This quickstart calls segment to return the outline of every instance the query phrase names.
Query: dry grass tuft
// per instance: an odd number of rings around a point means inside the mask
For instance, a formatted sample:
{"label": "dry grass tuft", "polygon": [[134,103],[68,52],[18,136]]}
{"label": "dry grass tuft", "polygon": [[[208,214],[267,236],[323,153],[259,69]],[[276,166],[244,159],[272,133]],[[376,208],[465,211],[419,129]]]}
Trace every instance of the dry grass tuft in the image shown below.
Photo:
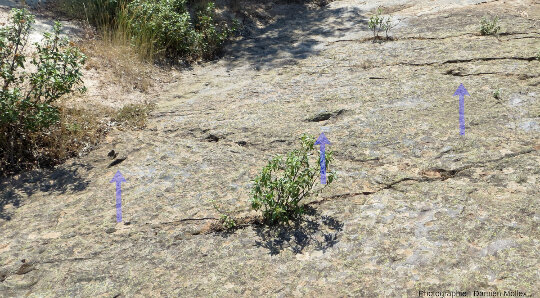
{"label": "dry grass tuft", "polygon": [[118,122],[122,127],[127,127],[133,129],[141,129],[145,127],[148,118],[148,114],[154,109],[154,105],[145,103],[143,104],[130,104],[126,105],[114,114],[111,121]]}
{"label": "dry grass tuft", "polygon": [[[94,109],[81,109],[60,107],[60,120],[57,124],[52,126],[45,130],[36,132],[29,132],[25,135],[18,138],[15,142],[14,146],[3,146],[0,149],[0,173],[7,175],[34,168],[52,167],[63,162],[68,158],[84,154],[92,149],[108,131],[106,120],[101,118],[103,111],[98,111]],[[2,129],[0,129],[0,144],[6,141],[2,137]],[[6,152],[4,148],[10,148],[14,148],[12,152]],[[15,160],[15,163],[9,160]]]}
{"label": "dry grass tuft", "polygon": [[143,92],[148,92],[153,85],[153,81],[152,77],[156,70],[154,65],[141,59],[132,47],[123,40],[108,36],[102,38],[89,40],[82,42],[81,47],[86,55],[89,57],[86,67],[87,71],[88,69],[102,70],[103,75],[102,80],[108,84],[113,84],[121,87],[125,91],[137,90]]}

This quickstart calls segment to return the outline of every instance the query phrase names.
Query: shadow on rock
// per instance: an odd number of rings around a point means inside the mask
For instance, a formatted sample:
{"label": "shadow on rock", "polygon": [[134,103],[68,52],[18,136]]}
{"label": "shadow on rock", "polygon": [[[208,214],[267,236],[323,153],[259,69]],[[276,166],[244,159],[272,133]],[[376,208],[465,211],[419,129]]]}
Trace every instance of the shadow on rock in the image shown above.
{"label": "shadow on rock", "polygon": [[51,192],[63,194],[69,191],[76,192],[86,189],[90,182],[82,177],[77,173],[79,168],[91,169],[91,166],[82,164],[75,164],[68,167],[60,167],[56,169],[48,170],[37,170],[6,178],[0,179],[0,220],[10,220],[11,217],[5,207],[10,204],[15,208],[19,207],[24,196],[30,196],[38,192]]}
{"label": "shadow on rock", "polygon": [[240,41],[227,46],[225,55],[230,57],[228,68],[234,68],[239,60],[248,60],[257,70],[263,67],[273,68],[295,63],[295,61],[305,59],[316,54],[322,50],[325,38],[340,38],[346,35],[348,30],[353,31],[361,31],[368,30],[368,24],[360,9],[350,8],[326,9],[328,8],[313,9],[301,4],[291,4],[269,7],[268,12],[272,17],[273,21],[261,28],[253,28],[244,33],[245,37]]}
{"label": "shadow on rock", "polygon": [[307,246],[314,246],[315,250],[320,250],[324,252],[329,248],[333,247],[338,241],[338,235],[343,227],[343,223],[330,216],[320,216],[314,208],[307,206],[307,210],[303,217],[288,225],[269,226],[257,225],[254,229],[257,234],[262,240],[256,242],[256,246],[267,248],[271,255],[277,255],[284,249],[289,248],[296,254],[300,254]]}

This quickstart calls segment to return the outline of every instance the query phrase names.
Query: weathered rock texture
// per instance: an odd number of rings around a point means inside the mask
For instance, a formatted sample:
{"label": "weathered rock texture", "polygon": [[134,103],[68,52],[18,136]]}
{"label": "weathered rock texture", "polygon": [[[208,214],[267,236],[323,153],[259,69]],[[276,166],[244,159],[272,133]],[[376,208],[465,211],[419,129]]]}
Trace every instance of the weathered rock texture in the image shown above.
{"label": "weathered rock texture", "polygon": [[[146,130],[112,132],[98,150],[51,170],[33,171],[0,182],[0,296],[54,296],[123,297],[150,296],[368,296],[415,296],[419,290],[519,290],[531,296],[540,295],[540,99],[540,62],[534,58],[540,47],[540,5],[538,1],[383,1],[383,7],[402,22],[392,31],[393,41],[371,43],[367,20],[380,1],[336,1],[321,9],[294,4],[275,5],[267,13],[275,18],[252,34],[230,45],[226,57],[182,73],[181,83],[164,92]],[[215,199],[238,216],[252,215],[248,205],[250,182],[271,156],[293,150],[301,133],[319,134],[324,127],[336,159],[332,168],[338,175],[337,181],[317,197],[311,198],[312,213],[291,229],[271,230],[250,223],[231,233],[208,233],[208,226],[219,217],[209,200]],[[108,182],[119,169],[127,180],[123,185],[123,223],[115,223],[115,185]],[[501,17],[502,33],[498,36],[479,36],[479,20],[484,16],[497,14]],[[461,82],[467,87],[465,136],[459,136],[458,99],[452,95]],[[128,158],[109,168],[111,149]],[[495,89],[501,89],[501,100],[492,97]]]}

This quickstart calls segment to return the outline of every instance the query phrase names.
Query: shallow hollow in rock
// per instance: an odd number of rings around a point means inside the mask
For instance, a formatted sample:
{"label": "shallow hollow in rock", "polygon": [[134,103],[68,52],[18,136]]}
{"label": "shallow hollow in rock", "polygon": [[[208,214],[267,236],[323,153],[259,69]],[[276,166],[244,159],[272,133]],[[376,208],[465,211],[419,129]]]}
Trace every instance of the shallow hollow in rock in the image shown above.
{"label": "shallow hollow in rock", "polygon": [[345,109],[341,109],[333,112],[323,111],[320,112],[314,116],[305,120],[308,122],[318,122],[325,121],[343,114],[343,113],[347,111]]}

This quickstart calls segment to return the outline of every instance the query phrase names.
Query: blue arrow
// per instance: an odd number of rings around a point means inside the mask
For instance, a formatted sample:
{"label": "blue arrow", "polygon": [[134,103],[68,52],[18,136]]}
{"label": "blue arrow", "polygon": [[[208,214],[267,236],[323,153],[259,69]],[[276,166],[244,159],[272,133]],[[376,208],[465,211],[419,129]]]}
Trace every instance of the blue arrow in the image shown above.
{"label": "blue arrow", "polygon": [[325,133],[321,133],[315,143],[316,145],[320,145],[320,150],[321,154],[320,155],[320,168],[321,180],[321,184],[326,184],[326,166],[325,161],[326,163],[325,154],[325,145],[329,145],[331,144],[324,134]]}
{"label": "blue arrow", "polygon": [[465,131],[465,120],[464,116],[465,112],[464,101],[464,96],[466,95],[470,96],[470,95],[466,89],[463,85],[464,84],[460,84],[453,96],[459,95],[459,113],[460,131],[460,135],[464,135]]}
{"label": "blue arrow", "polygon": [[121,200],[121,183],[126,181],[125,179],[120,172],[121,171],[117,171],[113,178],[110,182],[111,183],[115,182],[116,184],[116,214],[117,222],[121,222],[122,221]]}

